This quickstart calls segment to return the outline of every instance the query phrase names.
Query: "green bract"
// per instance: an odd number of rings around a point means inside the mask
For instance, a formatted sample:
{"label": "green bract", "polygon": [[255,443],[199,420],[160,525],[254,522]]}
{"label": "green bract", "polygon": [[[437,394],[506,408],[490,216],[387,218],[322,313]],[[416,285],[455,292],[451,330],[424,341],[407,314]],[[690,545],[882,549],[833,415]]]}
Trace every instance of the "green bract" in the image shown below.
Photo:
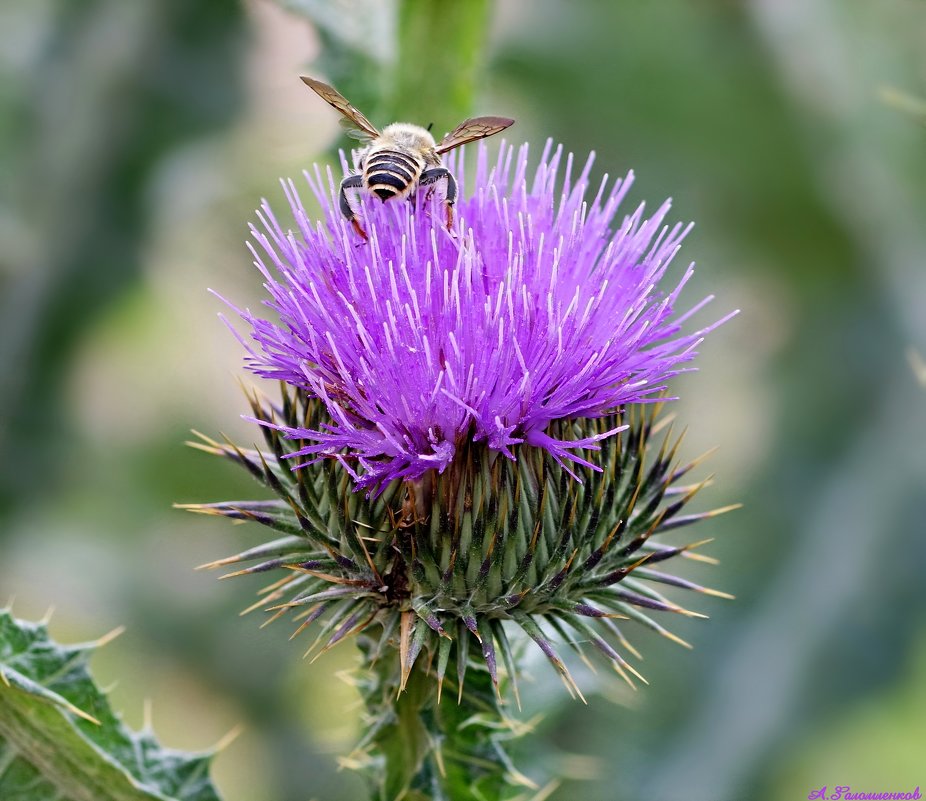
{"label": "green bract", "polygon": [[[596,419],[552,422],[547,433],[556,438],[581,439],[628,424],[625,430],[602,441],[596,460],[603,472],[579,468],[581,482],[571,477],[545,449],[521,445],[512,460],[478,442],[459,441],[456,460],[442,474],[432,471],[416,482],[394,480],[374,499],[359,491],[349,475],[334,457],[293,471],[289,456],[304,443],[284,438],[277,428],[262,424],[266,453],[206,439],[198,447],[239,463],[271,491],[275,498],[186,506],[193,511],[258,522],[283,536],[207,566],[248,565],[228,575],[273,572],[276,578],[257,603],[278,617],[293,613],[301,631],[315,623],[316,639],[309,651],[323,651],[357,634],[365,666],[358,680],[367,704],[367,733],[347,764],[367,771],[377,789],[376,797],[392,801],[415,789],[434,799],[472,797],[454,793],[453,766],[464,764],[467,788],[524,780],[511,766],[500,744],[519,732],[505,713],[502,682],[516,683],[517,671],[512,641],[534,641],[575,695],[581,693],[553,644],[555,638],[578,650],[588,643],[629,683],[642,678],[628,660],[639,656],[620,629],[626,619],[685,644],[653,618],[663,612],[697,616],[667,599],[659,590],[661,584],[721,595],[658,569],[672,557],[695,558],[696,543],[677,545],[663,542],[665,533],[726,510],[682,515],[683,508],[703,484],[681,485],[693,464],[675,465],[677,442],[669,432],[658,435],[658,404]],[[320,426],[326,414],[321,401],[284,385],[281,406],[253,397],[250,402],[257,421],[291,428]],[[441,698],[444,684],[451,685],[451,699]]]}

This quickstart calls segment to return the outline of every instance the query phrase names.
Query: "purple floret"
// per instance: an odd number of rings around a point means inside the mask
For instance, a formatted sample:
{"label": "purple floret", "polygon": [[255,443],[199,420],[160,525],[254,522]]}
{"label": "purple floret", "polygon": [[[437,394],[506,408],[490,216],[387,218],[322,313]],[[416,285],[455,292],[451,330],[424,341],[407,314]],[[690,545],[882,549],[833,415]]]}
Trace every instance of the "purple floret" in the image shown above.
{"label": "purple floret", "polygon": [[607,178],[588,199],[591,156],[575,179],[571,154],[565,161],[565,178],[558,179],[563,149],[547,144],[538,167],[529,174],[526,144],[517,150],[504,144],[492,166],[485,145],[479,146],[474,193],[464,192],[462,156],[448,165],[462,182],[453,232],[446,231],[442,201],[420,190],[415,202],[362,200],[360,218],[371,239],[364,244],[337,210],[335,181],[329,170],[327,188],[318,169],[305,177],[324,210],[323,222],[310,222],[292,180],[283,184],[297,224],[295,231],[280,226],[265,201],[258,215],[263,228],[252,227],[256,263],[265,278],[274,321],[237,309],[250,328],[247,365],[257,375],[290,383],[323,400],[332,419],[319,430],[283,428],[288,436],[311,442],[296,454],[303,462],[337,457],[361,487],[375,490],[394,478],[417,479],[430,470],[444,471],[464,437],[479,441],[512,459],[521,443],[547,449],[564,468],[572,462],[598,469],[579,452],[598,449],[597,441],[616,432],[579,440],[558,440],[546,430],[551,420],[600,417],[626,404],[655,400],[716,323],[691,334],[681,334],[681,323],[711,299],[677,316],[673,307],[693,268],[667,293],[657,288],[690,226],[664,225],[668,202],[647,220],[642,205],[621,221],[617,210],[632,182],[633,174],[608,186]]}

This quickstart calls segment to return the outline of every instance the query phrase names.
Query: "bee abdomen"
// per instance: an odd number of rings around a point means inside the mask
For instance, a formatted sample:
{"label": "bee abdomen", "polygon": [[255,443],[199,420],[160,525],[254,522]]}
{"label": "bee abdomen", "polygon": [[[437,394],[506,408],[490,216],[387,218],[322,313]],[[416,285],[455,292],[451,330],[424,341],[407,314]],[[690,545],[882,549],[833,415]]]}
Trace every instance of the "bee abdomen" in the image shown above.
{"label": "bee abdomen", "polygon": [[381,150],[371,153],[367,158],[364,167],[364,178],[367,188],[378,196],[384,201],[396,196],[407,194],[419,177],[422,169],[422,164],[411,155],[397,150]]}

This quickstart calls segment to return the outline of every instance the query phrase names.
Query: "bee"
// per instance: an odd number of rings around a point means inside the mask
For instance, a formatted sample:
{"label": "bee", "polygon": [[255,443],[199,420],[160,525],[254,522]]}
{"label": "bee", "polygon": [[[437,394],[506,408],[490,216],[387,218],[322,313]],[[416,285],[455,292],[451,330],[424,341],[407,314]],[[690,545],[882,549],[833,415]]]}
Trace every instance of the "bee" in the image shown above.
{"label": "bee", "polygon": [[341,113],[347,121],[357,127],[354,134],[367,144],[354,155],[356,173],[345,176],[340,185],[338,198],[340,210],[364,240],[368,238],[348,197],[347,190],[363,189],[377,196],[384,202],[393,198],[412,198],[419,186],[429,186],[442,181],[446,182],[445,201],[447,228],[452,228],[453,208],[457,195],[457,183],[450,171],[442,165],[441,155],[464,144],[499,133],[513,124],[514,119],[491,116],[471,118],[461,123],[438,143],[428,129],[408,123],[392,123],[379,132],[364,115],[331,86],[303,75],[301,80],[322,98]]}

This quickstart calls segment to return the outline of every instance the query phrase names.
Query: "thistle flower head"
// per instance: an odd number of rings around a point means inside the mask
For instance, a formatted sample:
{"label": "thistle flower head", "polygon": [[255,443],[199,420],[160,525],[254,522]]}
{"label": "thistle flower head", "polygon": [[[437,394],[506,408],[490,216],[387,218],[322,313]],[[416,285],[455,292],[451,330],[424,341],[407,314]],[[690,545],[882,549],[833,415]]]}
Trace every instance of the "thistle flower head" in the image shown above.
{"label": "thistle flower head", "polygon": [[[329,417],[319,428],[285,427],[286,436],[306,442],[293,453],[294,464],[326,457],[339,458],[359,486],[379,491],[392,479],[419,479],[430,470],[445,471],[465,441],[480,442],[512,459],[521,444],[544,448],[574,476],[570,464],[600,469],[580,452],[594,449],[617,429],[575,439],[553,437],[548,428],[554,420],[605,417],[627,404],[652,400],[663,392],[667,378],[682,370],[707,329],[682,334],[682,322],[709,299],[680,315],[674,307],[692,268],[669,291],[658,288],[689,227],[665,224],[668,201],[647,219],[642,206],[620,220],[617,212],[633,180],[603,181],[593,194],[589,184],[592,157],[575,176],[573,159],[548,143],[535,170],[529,171],[527,147],[502,146],[493,165],[485,146],[479,147],[474,192],[462,191],[453,230],[441,227],[441,200],[420,192],[415,205],[368,200],[361,211],[371,241],[361,244],[338,211],[330,171],[326,189],[319,169],[305,177],[324,210],[325,222],[312,224],[293,181],[284,184],[298,230],[292,231],[279,224],[266,202],[258,214],[262,227],[252,227],[255,261],[265,278],[273,320],[238,309],[250,328],[248,367],[260,376],[279,379],[322,400]],[[462,175],[462,156],[450,168]]]}
{"label": "thistle flower head", "polygon": [[[640,676],[629,660],[638,656],[616,621],[629,619],[680,643],[657,619],[661,613],[694,615],[661,592],[661,586],[722,595],[664,570],[662,563],[701,558],[696,547],[665,540],[669,532],[725,511],[682,513],[701,485],[682,481],[694,465],[676,462],[677,443],[657,416],[665,391],[667,379],[684,369],[706,330],[684,334],[682,325],[705,301],[679,314],[676,302],[692,268],[667,290],[659,288],[688,228],[665,225],[668,203],[647,219],[642,209],[617,217],[632,177],[589,190],[590,161],[573,177],[573,161],[548,145],[531,175],[526,150],[502,146],[494,165],[480,147],[473,192],[463,192],[452,231],[445,229],[443,201],[420,191],[413,203],[366,200],[360,210],[370,241],[360,242],[337,210],[334,176],[306,175],[325,213],[323,222],[311,223],[292,181],[285,184],[297,229],[283,228],[265,203],[252,250],[266,283],[273,320],[238,309],[249,328],[247,364],[257,375],[281,380],[282,402],[251,396],[253,419],[262,427],[265,449],[248,449],[204,438],[198,447],[242,465],[274,495],[269,499],[193,505],[191,511],[253,521],[278,533],[276,538],[208,566],[235,566],[229,575],[271,572],[276,577],[253,607],[299,619],[298,633],[314,624],[318,654],[357,634],[364,658],[362,688],[367,710],[367,731],[348,763],[366,770],[383,799],[416,787],[424,797],[483,797],[435,790],[455,781],[444,757],[460,761],[473,788],[519,780],[500,744],[502,680],[516,681],[518,669],[510,634],[535,643],[574,693],[579,692],[554,644],[554,636],[580,652],[588,643],[631,685]],[[440,702],[444,681],[456,685],[457,707]]]}

